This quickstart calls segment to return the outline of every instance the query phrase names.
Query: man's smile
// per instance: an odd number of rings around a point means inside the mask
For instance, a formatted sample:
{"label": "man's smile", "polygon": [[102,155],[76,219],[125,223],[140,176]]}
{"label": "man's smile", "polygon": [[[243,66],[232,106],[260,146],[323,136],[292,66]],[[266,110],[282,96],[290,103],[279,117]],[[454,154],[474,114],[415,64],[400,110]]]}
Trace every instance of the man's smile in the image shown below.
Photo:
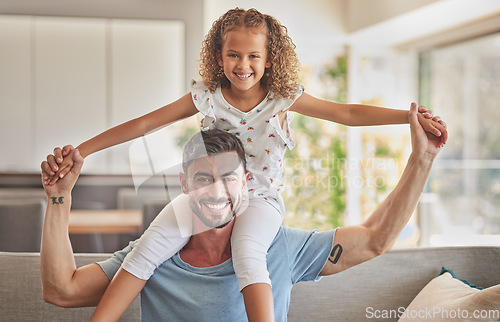
{"label": "man's smile", "polygon": [[215,210],[221,210],[223,209],[230,204],[229,202],[219,203],[213,203],[205,202],[201,202],[201,204],[206,206],[207,208]]}
{"label": "man's smile", "polygon": [[232,210],[232,206],[233,202],[230,198],[221,198],[217,199],[213,198],[203,198],[199,200],[199,206],[201,210],[204,206],[206,210],[207,211],[213,215],[217,215],[220,214],[225,213],[228,211]]}

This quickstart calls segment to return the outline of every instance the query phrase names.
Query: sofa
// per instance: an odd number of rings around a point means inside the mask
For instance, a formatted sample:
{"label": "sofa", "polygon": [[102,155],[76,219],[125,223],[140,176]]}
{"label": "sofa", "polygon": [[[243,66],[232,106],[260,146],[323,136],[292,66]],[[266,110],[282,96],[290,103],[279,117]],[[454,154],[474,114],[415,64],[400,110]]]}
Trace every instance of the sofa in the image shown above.
{"label": "sofa", "polygon": [[[423,288],[440,273],[443,266],[454,271],[457,276],[479,286],[486,288],[500,283],[500,247],[476,247],[419,248],[395,250],[338,274],[322,278],[319,282],[305,282],[295,285],[292,291],[288,321],[363,321],[367,320],[386,321],[397,321],[399,316],[384,316],[375,312],[400,312],[401,308],[406,308]],[[0,252],[0,321],[89,321],[94,308],[63,309],[46,303],[42,300],[38,253],[18,253]],[[107,258],[110,254],[75,254],[77,267]],[[140,299],[138,297],[120,320],[122,321],[140,321]]]}

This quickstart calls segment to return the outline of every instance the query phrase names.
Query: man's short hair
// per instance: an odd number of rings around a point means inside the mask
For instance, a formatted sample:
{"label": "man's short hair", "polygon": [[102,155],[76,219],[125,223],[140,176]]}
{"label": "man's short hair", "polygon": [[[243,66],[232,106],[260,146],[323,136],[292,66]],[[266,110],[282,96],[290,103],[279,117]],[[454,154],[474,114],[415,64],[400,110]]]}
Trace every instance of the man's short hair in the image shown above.
{"label": "man's short hair", "polygon": [[211,129],[209,130],[201,131],[192,136],[186,144],[184,148],[183,157],[183,162],[182,164],[184,173],[188,173],[186,172],[192,161],[201,157],[213,155],[225,152],[236,152],[245,172],[247,173],[245,151],[242,142],[233,134],[217,129]]}

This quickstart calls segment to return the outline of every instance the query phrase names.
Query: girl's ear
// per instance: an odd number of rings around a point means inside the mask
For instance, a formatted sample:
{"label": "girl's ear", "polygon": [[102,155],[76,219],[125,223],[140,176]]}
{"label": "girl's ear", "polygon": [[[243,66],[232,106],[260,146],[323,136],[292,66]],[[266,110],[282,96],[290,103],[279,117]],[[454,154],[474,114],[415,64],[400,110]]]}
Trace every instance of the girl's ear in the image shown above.
{"label": "girl's ear", "polygon": [[271,61],[268,60],[266,63],[265,68],[270,68],[272,65]]}
{"label": "girl's ear", "polygon": [[222,55],[220,51],[218,51],[216,55],[217,57],[218,65],[221,67],[223,67],[223,64]]}

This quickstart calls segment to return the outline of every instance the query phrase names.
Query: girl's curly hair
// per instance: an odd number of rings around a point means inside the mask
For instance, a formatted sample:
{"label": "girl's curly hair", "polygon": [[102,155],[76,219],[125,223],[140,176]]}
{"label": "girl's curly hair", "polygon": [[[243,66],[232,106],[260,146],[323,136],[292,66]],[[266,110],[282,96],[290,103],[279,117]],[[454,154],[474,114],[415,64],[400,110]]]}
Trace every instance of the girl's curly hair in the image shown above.
{"label": "girl's curly hair", "polygon": [[222,49],[223,39],[226,33],[240,27],[255,28],[255,27],[264,28],[267,34],[267,41],[268,59],[271,63],[271,67],[267,68],[260,83],[269,90],[273,91],[277,97],[292,98],[296,90],[298,83],[298,79],[299,63],[295,51],[296,46],[287,33],[287,28],[279,23],[275,18],[269,15],[262,14],[255,9],[243,10],[245,9],[236,8],[228,11],[217,20],[213,24],[209,32],[203,41],[203,45],[200,57],[200,74],[204,83],[212,93],[217,87],[228,88],[230,85],[229,81],[222,72],[218,62]]}

